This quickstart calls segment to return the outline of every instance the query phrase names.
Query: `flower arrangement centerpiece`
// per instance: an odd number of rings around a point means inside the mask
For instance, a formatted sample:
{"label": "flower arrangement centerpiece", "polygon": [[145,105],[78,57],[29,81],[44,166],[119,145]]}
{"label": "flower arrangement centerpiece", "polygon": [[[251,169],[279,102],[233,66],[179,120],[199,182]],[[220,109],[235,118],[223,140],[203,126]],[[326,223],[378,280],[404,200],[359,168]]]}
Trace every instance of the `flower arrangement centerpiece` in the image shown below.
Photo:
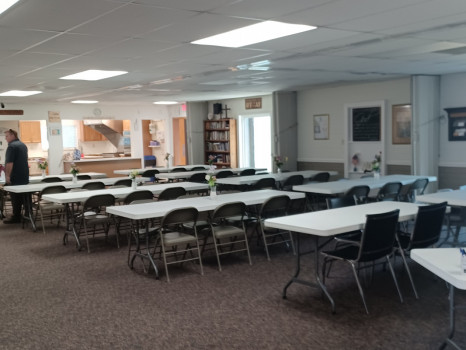
{"label": "flower arrangement centerpiece", "polygon": [[71,163],[71,167],[70,172],[73,176],[73,181],[76,181],[76,177],[77,177],[79,173],[79,169],[77,165],[75,163]]}
{"label": "flower arrangement centerpiece", "polygon": [[136,169],[132,169],[129,174],[129,177],[133,180],[139,175],[139,171]]}
{"label": "flower arrangement centerpiece", "polygon": [[205,180],[206,179],[210,189],[210,196],[212,197],[216,196],[216,176],[212,174],[208,174],[205,176]]}
{"label": "flower arrangement centerpiece", "polygon": [[217,159],[217,157],[213,155],[209,155],[208,160],[207,159],[208,164],[210,167],[209,171],[212,172],[215,170],[215,166],[214,163]]}
{"label": "flower arrangement centerpiece", "polygon": [[42,173],[42,177],[45,177],[46,175],[46,171],[48,164],[47,160],[37,159],[37,163],[38,167],[41,171]]}
{"label": "flower arrangement centerpiece", "polygon": [[165,158],[166,164],[167,169],[169,166],[169,160],[171,156],[171,154],[167,152],[165,155],[164,160]]}
{"label": "flower arrangement centerpiece", "polygon": [[376,154],[374,159],[371,164],[372,164],[372,171],[375,173],[380,173],[380,168],[381,162],[382,152],[380,152]]}
{"label": "flower arrangement centerpiece", "polygon": [[[274,159],[274,163],[277,168],[278,172],[281,172],[281,167],[283,166],[284,162],[281,156],[279,155],[275,155],[273,159]],[[286,156],[284,160],[287,161],[288,159]]]}

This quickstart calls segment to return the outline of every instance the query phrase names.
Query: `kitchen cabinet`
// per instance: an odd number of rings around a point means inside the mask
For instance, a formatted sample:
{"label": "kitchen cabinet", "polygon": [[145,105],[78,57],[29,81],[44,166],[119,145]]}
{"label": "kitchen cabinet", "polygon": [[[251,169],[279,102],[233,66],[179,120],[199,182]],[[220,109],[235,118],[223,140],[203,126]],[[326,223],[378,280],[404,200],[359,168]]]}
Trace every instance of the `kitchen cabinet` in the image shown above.
{"label": "kitchen cabinet", "polygon": [[39,143],[41,142],[41,138],[40,121],[20,121],[19,124],[20,138],[22,142],[27,143]]}
{"label": "kitchen cabinet", "polygon": [[81,141],[106,141],[107,139],[104,135],[98,132],[97,131],[81,122]]}

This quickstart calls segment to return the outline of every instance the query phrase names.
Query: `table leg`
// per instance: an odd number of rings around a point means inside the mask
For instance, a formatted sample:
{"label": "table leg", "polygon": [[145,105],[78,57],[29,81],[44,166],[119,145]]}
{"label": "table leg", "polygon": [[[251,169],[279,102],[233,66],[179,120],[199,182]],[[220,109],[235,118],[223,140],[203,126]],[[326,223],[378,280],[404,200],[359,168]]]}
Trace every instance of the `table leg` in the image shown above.
{"label": "table leg", "polygon": [[449,305],[450,311],[449,309],[450,323],[450,332],[448,336],[445,340],[441,345],[439,349],[443,349],[448,345],[450,345],[456,349],[461,350],[461,349],[452,339],[454,335],[455,331],[455,312],[454,291],[455,287],[453,285],[449,284]]}
{"label": "table leg", "polygon": [[293,283],[297,283],[305,285],[312,287],[317,287],[321,289],[324,293],[330,302],[331,306],[332,313],[335,313],[335,304],[333,299],[330,295],[325,286],[322,282],[319,276],[319,255],[318,236],[314,236],[315,238],[315,276],[316,282],[308,281],[303,280],[298,278],[300,272],[300,268],[301,256],[306,254],[309,252],[301,252],[300,242],[300,238],[301,234],[297,232],[297,249],[296,268],[295,273],[288,283],[285,286],[282,293],[282,296],[285,300],[288,287]]}
{"label": "table leg", "polygon": [[75,220],[74,203],[68,203],[67,202],[65,211],[66,213],[66,227],[65,232],[63,238],[63,244],[66,245],[68,235],[72,234],[74,237],[76,241],[78,251],[79,250],[80,250],[82,246],[78,235],[76,231],[75,224]]}
{"label": "table leg", "polygon": [[31,227],[35,233],[37,229],[33,216],[32,199],[32,194],[30,193],[23,193],[22,195],[21,193],[23,206],[24,207],[24,211],[23,220],[27,220],[31,223]]}

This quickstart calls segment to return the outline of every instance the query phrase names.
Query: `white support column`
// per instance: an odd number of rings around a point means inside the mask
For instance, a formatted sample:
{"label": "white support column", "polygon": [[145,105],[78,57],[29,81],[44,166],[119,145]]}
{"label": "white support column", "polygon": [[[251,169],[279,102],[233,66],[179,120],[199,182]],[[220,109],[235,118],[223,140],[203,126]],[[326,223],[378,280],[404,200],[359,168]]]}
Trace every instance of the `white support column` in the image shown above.
{"label": "white support column", "polygon": [[411,81],[412,117],[412,166],[411,173],[414,175],[425,175],[438,176],[439,147],[440,97],[440,76],[412,76]]}

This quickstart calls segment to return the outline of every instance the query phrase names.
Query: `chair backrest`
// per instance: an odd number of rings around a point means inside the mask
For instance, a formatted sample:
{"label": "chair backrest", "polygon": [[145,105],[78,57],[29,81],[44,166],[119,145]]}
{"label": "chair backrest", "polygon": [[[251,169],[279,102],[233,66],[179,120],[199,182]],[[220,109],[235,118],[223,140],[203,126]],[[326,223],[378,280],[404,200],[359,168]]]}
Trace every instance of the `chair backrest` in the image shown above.
{"label": "chair backrest", "polygon": [[388,182],[380,189],[376,197],[377,201],[398,201],[399,199],[399,194],[401,190],[402,186],[401,182]]}
{"label": "chair backrest", "polygon": [[384,213],[367,215],[364,229],[361,238],[360,248],[357,260],[361,262],[368,261],[372,261],[383,257],[392,253],[394,248],[395,237],[396,233],[399,215],[399,209]]}
{"label": "chair backrest", "polygon": [[77,179],[80,180],[89,180],[93,178],[89,175],[85,174],[81,175],[77,175]]}
{"label": "chair backrest", "polygon": [[158,196],[158,201],[165,200],[171,200],[176,199],[181,196],[186,195],[186,190],[182,187],[170,187],[172,188],[167,188],[161,192]]}
{"label": "chair backrest", "polygon": [[230,170],[222,170],[220,171],[215,175],[217,179],[224,178],[226,178],[234,175],[234,173]]}
{"label": "chair backrest", "polygon": [[357,204],[355,196],[344,196],[342,197],[326,198],[327,206],[328,209],[342,208],[343,207],[353,206]]}
{"label": "chair backrest", "polygon": [[113,195],[109,194],[100,194],[102,195],[97,195],[89,197],[83,204],[82,208],[83,212],[84,212],[90,209],[97,211],[95,212],[100,212],[104,207],[113,206],[115,203],[115,198]]}
{"label": "chair backrest", "polygon": [[57,177],[46,177],[41,180],[41,182],[45,183],[62,182],[63,180],[61,178]]}
{"label": "chair backrest", "polygon": [[206,168],[202,166],[198,166],[191,168],[190,172],[191,171],[202,171],[206,170]]}
{"label": "chair backrest", "polygon": [[241,171],[239,175],[242,176],[246,176],[255,175],[256,171],[255,169],[245,169]]}
{"label": "chair backrest", "polygon": [[271,218],[281,216],[286,216],[289,206],[290,202],[290,198],[285,195],[280,195],[272,197],[267,200],[262,204],[260,209],[259,214],[262,219]]}
{"label": "chair backrest", "polygon": [[328,182],[328,181],[330,177],[330,173],[326,172],[320,172],[322,173],[318,173],[310,178],[309,181],[314,182]]}
{"label": "chair backrest", "polygon": [[60,185],[56,185],[52,186],[49,186],[44,188],[40,193],[41,196],[45,194],[46,194],[64,193],[68,191],[67,190],[64,186]]}
{"label": "chair backrest", "polygon": [[125,187],[131,187],[132,185],[132,180],[128,178],[124,178],[126,179],[121,179],[116,181],[113,186],[116,187],[116,186]]}
{"label": "chair backrest", "polygon": [[105,185],[104,183],[99,181],[94,181],[96,182],[90,182],[85,184],[80,188],[87,190],[96,190],[105,189]]}
{"label": "chair backrest", "polygon": [[196,227],[195,223],[197,222],[198,214],[198,210],[193,207],[188,207],[184,208],[175,209],[169,212],[162,218],[161,222],[161,226],[164,227],[168,225],[175,225],[187,223],[194,223],[193,227]]}
{"label": "chair backrest", "polygon": [[152,182],[155,182],[156,180],[156,174],[158,174],[160,173],[159,170],[155,169],[148,169],[150,170],[146,170],[142,173],[142,177],[150,178]]}
{"label": "chair backrest", "polygon": [[147,200],[153,200],[154,196],[152,192],[148,190],[137,190],[139,191],[132,192],[125,197],[124,203],[125,205],[133,203],[134,201]]}
{"label": "chair backrest", "polygon": [[206,174],[205,172],[201,173],[197,173],[192,175],[188,180],[190,182],[203,183],[207,183],[207,182],[206,178],[205,180]]}
{"label": "chair backrest", "polygon": [[174,168],[170,171],[173,172],[186,172],[187,170],[186,168],[182,167],[176,167],[178,168]]}
{"label": "chair backrest", "polygon": [[285,180],[282,187],[285,190],[291,190],[292,188],[292,186],[298,185],[302,185],[304,181],[304,177],[301,175],[292,175]]}
{"label": "chair backrest", "polygon": [[274,189],[276,188],[275,179],[271,177],[266,177],[268,178],[262,178],[258,180],[255,184],[253,184],[251,188],[254,190],[258,190],[268,188]]}
{"label": "chair backrest", "polygon": [[410,250],[416,248],[424,248],[432,246],[437,243],[440,237],[442,229],[445,212],[446,212],[447,202],[424,206],[420,206],[417,214],[414,228],[411,236],[410,243],[407,249]]}
{"label": "chair backrest", "polygon": [[406,192],[406,201],[413,202],[415,201],[415,196],[418,195],[422,195],[424,192],[429,182],[428,178],[420,178],[422,179],[418,179],[411,184],[408,188]]}
{"label": "chair backrest", "polygon": [[370,187],[366,185],[358,185],[360,186],[355,186],[349,189],[345,194],[345,196],[353,196],[356,198],[357,204],[367,203],[367,198],[370,191]]}
{"label": "chair backrest", "polygon": [[212,222],[217,222],[222,220],[223,219],[233,217],[239,217],[243,218],[245,214],[246,207],[245,203],[241,202],[230,202],[232,203],[227,203],[219,206],[215,209],[211,216]]}

